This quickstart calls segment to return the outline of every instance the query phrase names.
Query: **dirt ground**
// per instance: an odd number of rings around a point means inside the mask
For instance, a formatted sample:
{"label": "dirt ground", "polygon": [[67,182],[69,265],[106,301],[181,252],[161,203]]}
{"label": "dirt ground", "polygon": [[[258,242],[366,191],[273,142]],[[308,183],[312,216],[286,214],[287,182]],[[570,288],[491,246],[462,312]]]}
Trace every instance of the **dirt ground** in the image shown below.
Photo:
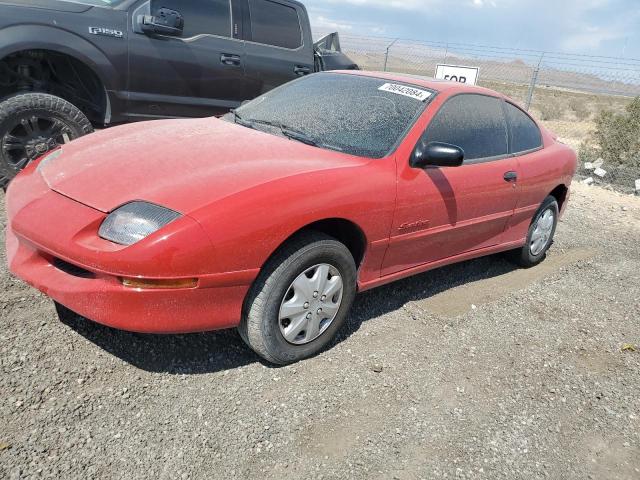
{"label": "dirt ground", "polygon": [[640,298],[640,199],[577,184],[549,257],[538,269],[517,270],[499,255],[448,267],[360,295],[347,327],[333,348],[313,359],[285,368],[274,368],[259,361],[233,332],[178,336],[145,336],[115,331],[78,318],[58,319],[50,300],[8,275],[4,247],[0,255],[0,478],[136,478],[397,479],[469,478],[640,479],[640,347]]}

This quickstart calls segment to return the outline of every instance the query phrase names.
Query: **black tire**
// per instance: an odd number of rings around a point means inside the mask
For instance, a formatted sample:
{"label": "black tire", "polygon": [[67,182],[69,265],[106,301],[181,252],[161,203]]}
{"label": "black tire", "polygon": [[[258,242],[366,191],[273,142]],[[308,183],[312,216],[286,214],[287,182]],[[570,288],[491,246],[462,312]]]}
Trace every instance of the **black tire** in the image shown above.
{"label": "black tire", "polygon": [[0,187],[5,188],[9,181],[23,168],[30,162],[63,143],[66,139],[71,140],[92,132],[93,128],[86,116],[75,106],[63,99],[52,95],[41,93],[23,93],[4,99],[0,104]]}
{"label": "black tire", "polygon": [[[238,330],[243,339],[256,353],[269,362],[279,365],[291,364],[315,355],[325,349],[343,325],[356,295],[356,267],[353,257],[345,245],[325,234],[311,231],[303,233],[290,241],[266,263],[247,296],[244,306],[242,320]],[[302,273],[320,264],[329,264],[337,270],[343,282],[342,298],[338,311],[334,319],[320,336],[309,343],[302,345],[298,345],[288,342],[281,331],[279,315],[281,304],[290,290],[290,286]]]}
{"label": "black tire", "polygon": [[[542,203],[533,219],[529,228],[525,245],[520,249],[509,252],[508,256],[513,261],[520,266],[524,268],[530,268],[535,266],[542,262],[546,257],[547,252],[552,245],[557,225],[559,214],[559,207],[556,198],[552,196],[548,196]],[[549,236],[541,250],[534,253],[532,250],[532,240],[540,219],[549,209],[553,215],[553,224]]]}

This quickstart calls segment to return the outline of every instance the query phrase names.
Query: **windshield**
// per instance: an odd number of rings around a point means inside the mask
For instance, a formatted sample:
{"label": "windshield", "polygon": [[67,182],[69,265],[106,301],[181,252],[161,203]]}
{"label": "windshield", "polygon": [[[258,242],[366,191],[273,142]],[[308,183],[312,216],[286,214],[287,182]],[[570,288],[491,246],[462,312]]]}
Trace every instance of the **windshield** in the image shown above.
{"label": "windshield", "polygon": [[67,2],[95,6],[114,7],[124,2],[126,0],[66,0]]}
{"label": "windshield", "polygon": [[375,158],[381,158],[391,153],[424,109],[433,92],[426,89],[372,77],[332,73],[317,73],[286,84],[242,106],[225,118],[248,127],[255,128],[278,134],[313,145],[354,155]]}

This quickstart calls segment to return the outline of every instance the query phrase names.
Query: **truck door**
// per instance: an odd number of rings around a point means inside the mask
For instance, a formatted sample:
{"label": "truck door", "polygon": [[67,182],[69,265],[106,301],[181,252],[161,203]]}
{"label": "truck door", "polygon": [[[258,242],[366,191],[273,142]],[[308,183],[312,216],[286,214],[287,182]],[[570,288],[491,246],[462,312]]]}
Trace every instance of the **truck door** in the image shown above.
{"label": "truck door", "polygon": [[[128,93],[130,117],[176,117],[203,116],[221,113],[237,106],[245,99],[244,43],[239,36],[241,32],[235,28],[231,0],[151,0],[133,9],[131,21],[133,31],[129,38],[129,67],[130,75]],[[142,31],[142,20],[144,15],[157,15],[161,9],[177,11],[183,18],[183,32],[179,35],[169,35]]]}
{"label": "truck door", "polygon": [[314,68],[313,44],[307,12],[300,4],[281,0],[240,0],[244,15],[244,29],[243,34],[246,41],[246,58],[245,71],[247,79],[247,98],[252,99],[286,82],[313,72]]}

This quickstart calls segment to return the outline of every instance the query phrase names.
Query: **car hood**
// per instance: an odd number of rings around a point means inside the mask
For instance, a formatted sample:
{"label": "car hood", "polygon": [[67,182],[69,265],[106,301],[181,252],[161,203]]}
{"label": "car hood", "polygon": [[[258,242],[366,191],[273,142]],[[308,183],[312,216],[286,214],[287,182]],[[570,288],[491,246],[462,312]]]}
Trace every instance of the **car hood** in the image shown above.
{"label": "car hood", "polygon": [[305,174],[314,171],[353,166],[366,161],[360,158],[314,147],[214,118],[192,120],[164,120],[131,124],[104,130],[76,140],[62,147],[61,155],[39,166],[40,173],[52,190],[100,211],[107,212],[133,200],[142,200],[161,205],[186,214],[217,200],[277,179]]}

